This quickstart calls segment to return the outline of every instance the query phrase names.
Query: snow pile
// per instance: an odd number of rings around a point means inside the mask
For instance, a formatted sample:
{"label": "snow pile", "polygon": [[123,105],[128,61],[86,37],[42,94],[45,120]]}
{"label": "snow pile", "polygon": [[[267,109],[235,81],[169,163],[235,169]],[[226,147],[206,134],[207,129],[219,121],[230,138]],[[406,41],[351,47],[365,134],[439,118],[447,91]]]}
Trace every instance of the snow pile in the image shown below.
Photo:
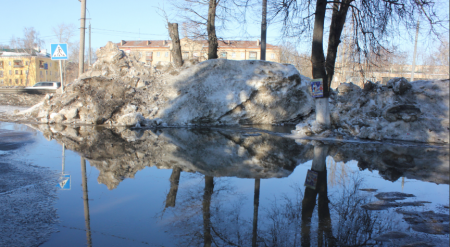
{"label": "snow pile", "polygon": [[332,126],[331,130],[324,130],[315,124],[315,118],[313,114],[305,121],[297,125],[293,133],[299,136],[307,136],[318,135],[322,137],[330,137],[345,138],[354,137],[363,139],[380,140],[386,139],[436,143],[449,143],[449,80],[417,81],[410,83],[404,78],[396,78],[389,81],[386,86],[370,82],[364,85],[364,90],[351,83],[341,83],[337,90],[332,92],[330,98],[330,107]]}
{"label": "snow pile", "polygon": [[96,167],[99,171],[98,182],[104,184],[110,189],[115,189],[125,178],[133,178],[136,173],[145,168],[154,166],[160,169],[171,169],[178,168],[185,172],[198,172],[207,176],[222,177],[261,178],[275,178],[286,177],[290,175],[299,162],[305,162],[313,157],[312,149],[308,147],[299,147],[293,139],[281,137],[249,130],[231,130],[227,128],[218,128],[211,130],[204,128],[168,128],[153,130],[133,130],[121,127],[103,128],[98,128],[94,126],[83,126],[76,128],[60,125],[35,125],[48,139],[55,139],[61,144],[65,144],[66,148],[77,152],[88,160],[90,165]]}
{"label": "snow pile", "polygon": [[313,101],[308,91],[309,79],[300,75],[294,66],[264,61],[252,61],[210,60],[176,69],[170,65],[162,66],[161,70],[147,66],[137,61],[138,53],[127,55],[110,42],[105,46],[97,51],[98,60],[93,66],[92,70],[82,75],[80,79],[68,85],[64,94],[59,94],[47,98],[43,105],[28,115],[32,121],[44,123],[80,124],[105,124],[115,126],[140,126],[144,127],[161,126],[216,125],[296,123],[313,110]]}

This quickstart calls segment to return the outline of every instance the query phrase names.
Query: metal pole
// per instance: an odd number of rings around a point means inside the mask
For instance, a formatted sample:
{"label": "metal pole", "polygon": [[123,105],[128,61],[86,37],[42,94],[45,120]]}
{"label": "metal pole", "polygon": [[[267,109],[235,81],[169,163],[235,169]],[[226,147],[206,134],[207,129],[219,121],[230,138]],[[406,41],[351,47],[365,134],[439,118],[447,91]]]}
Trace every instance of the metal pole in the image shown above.
{"label": "metal pole", "polygon": [[92,245],[91,237],[90,222],[90,218],[89,209],[87,181],[86,172],[86,160],[83,158],[81,158],[81,162],[82,182],[83,196],[84,208],[84,212],[86,228],[87,246],[91,247]]}
{"label": "metal pole", "polygon": [[256,247],[257,245],[257,233],[258,213],[259,206],[260,190],[260,179],[258,178],[259,179],[255,179],[254,196],[254,203],[253,222],[252,242],[252,247]]}
{"label": "metal pole", "polygon": [[262,5],[262,14],[261,33],[261,53],[260,60],[266,60],[266,42],[267,24],[266,20],[267,10],[267,0],[263,0]]}
{"label": "metal pole", "polygon": [[80,0],[81,2],[81,10],[80,29],[80,41],[79,60],[79,76],[84,73],[84,62],[85,42],[85,31],[86,11],[86,1],[88,0]]}
{"label": "metal pole", "polygon": [[90,68],[91,66],[91,23],[89,23],[89,60],[88,62]]}
{"label": "metal pole", "polygon": [[62,174],[64,174],[65,168],[65,144],[63,144],[62,155]]}
{"label": "metal pole", "polygon": [[414,79],[415,65],[416,61],[417,45],[419,30],[420,19],[418,19],[417,24],[416,31],[415,42],[413,58],[413,61],[411,75],[411,81],[410,79],[411,83]]}
{"label": "metal pole", "polygon": [[59,60],[60,74],[61,83],[62,93],[64,93],[64,88],[63,75],[62,68],[62,64],[61,60]]}

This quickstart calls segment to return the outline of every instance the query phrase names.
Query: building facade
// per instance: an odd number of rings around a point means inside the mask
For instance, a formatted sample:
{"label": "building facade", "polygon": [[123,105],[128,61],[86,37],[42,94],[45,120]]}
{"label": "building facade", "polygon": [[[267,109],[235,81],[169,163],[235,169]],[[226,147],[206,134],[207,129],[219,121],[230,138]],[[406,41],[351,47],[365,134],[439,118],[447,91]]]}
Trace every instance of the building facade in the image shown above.
{"label": "building facade", "polygon": [[45,52],[38,52],[34,51],[30,52],[20,49],[4,49],[0,51],[0,86],[31,86],[38,82],[47,81],[60,81],[59,66],[57,61],[52,61],[50,55]]}
{"label": "building facade", "polygon": [[[140,61],[149,65],[155,66],[159,64],[172,62],[173,60],[171,52],[172,48],[172,42],[169,40],[157,40],[135,41],[127,41],[123,40],[116,45],[127,54],[132,54]],[[260,60],[261,51],[261,45],[259,40],[253,41],[226,40],[228,41],[218,41],[218,55],[220,59],[241,60]],[[195,59],[199,61],[203,61],[207,60],[208,44],[206,40],[192,40],[188,38],[182,38],[180,42],[183,60]],[[266,44],[266,61],[280,62],[280,51],[279,47],[270,44]]]}

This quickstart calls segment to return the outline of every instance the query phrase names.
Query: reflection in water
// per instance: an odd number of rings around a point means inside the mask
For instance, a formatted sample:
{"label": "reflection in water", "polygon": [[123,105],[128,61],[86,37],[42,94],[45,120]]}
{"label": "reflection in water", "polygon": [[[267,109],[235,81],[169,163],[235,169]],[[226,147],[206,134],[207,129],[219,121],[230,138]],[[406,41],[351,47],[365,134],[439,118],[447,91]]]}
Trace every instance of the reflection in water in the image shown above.
{"label": "reflection in water", "polygon": [[[207,176],[220,177],[261,178],[288,177],[298,164],[313,159],[314,142],[303,140],[301,144],[297,144],[294,140],[264,133],[255,134],[255,130],[223,129],[166,129],[154,131],[150,130],[133,131],[128,129],[109,129],[86,126],[75,128],[61,126],[57,132],[52,132],[57,128],[49,128],[44,125],[37,125],[46,137],[55,139],[66,147],[79,153],[101,172],[97,181],[106,185],[110,190],[116,188],[123,179],[134,177],[137,172],[148,166],[155,166],[162,169],[169,169],[178,168],[186,172],[198,172]],[[437,183],[449,184],[449,156],[447,147],[407,146],[371,144],[339,143],[329,143],[328,155],[341,165],[352,160],[356,160],[361,170],[377,170],[384,179],[394,181],[402,177]]]}
{"label": "reflection in water", "polygon": [[[169,192],[165,200],[163,212],[167,210],[164,221],[181,246],[215,245],[260,246],[355,246],[373,243],[373,236],[394,228],[370,211],[365,210],[360,207],[369,202],[369,197],[359,192],[363,182],[344,162],[356,160],[360,169],[377,170],[384,179],[394,181],[400,177],[449,184],[448,149],[433,147],[405,146],[341,143],[324,144],[316,141],[304,141],[300,145],[293,140],[261,132],[248,134],[247,130],[207,129],[184,129],[142,130],[138,132],[127,129],[98,129],[87,127],[73,128],[65,127],[55,132],[45,128],[47,135],[69,148],[78,152],[100,171],[98,181],[111,189],[116,188],[124,179],[134,177],[137,172],[149,166],[155,166],[161,169],[172,169]],[[296,187],[295,198],[284,197],[282,202],[274,202],[274,206],[260,207],[260,179],[288,177],[298,165],[312,160],[311,170],[318,172],[316,189]],[[246,199],[225,177],[254,178],[253,218],[242,208]],[[82,158],[82,181],[86,223],[87,245],[91,245],[85,160]],[[182,171],[184,178],[195,180],[201,178],[201,184],[179,188]],[[339,194],[331,194],[328,190],[334,186],[339,190]]]}
{"label": "reflection in water", "polygon": [[253,222],[252,241],[252,247],[257,246],[257,235],[258,217],[260,190],[260,179],[255,179],[254,194],[254,203]]}
{"label": "reflection in water", "polygon": [[91,236],[90,223],[90,218],[89,209],[87,181],[86,172],[86,160],[83,158],[81,158],[81,163],[82,183],[83,194],[84,210],[84,216],[85,218],[86,230],[87,246],[92,246]]}
{"label": "reflection in water", "polygon": [[210,176],[205,176],[205,185],[203,199],[202,206],[203,204],[203,216],[204,238],[204,246],[211,246],[212,240],[211,229],[212,225],[211,222],[211,213],[210,209],[211,203],[211,198],[214,191],[214,178]]}
{"label": "reflection in water", "polygon": [[176,203],[176,198],[178,190],[179,183],[180,179],[181,169],[177,167],[175,167],[172,169],[172,173],[170,177],[170,190],[167,196],[166,201],[165,207],[175,207]]}
{"label": "reflection in water", "polygon": [[329,203],[327,191],[327,173],[325,160],[328,153],[328,147],[323,145],[314,147],[314,158],[312,164],[311,170],[318,172],[317,184],[315,189],[306,186],[302,206],[302,233],[301,246],[311,246],[310,240],[311,220],[316,203],[316,198],[319,194],[318,203],[319,224],[318,237],[318,246],[323,246],[325,240],[325,246],[334,246],[331,229],[331,225],[330,210],[328,204]]}

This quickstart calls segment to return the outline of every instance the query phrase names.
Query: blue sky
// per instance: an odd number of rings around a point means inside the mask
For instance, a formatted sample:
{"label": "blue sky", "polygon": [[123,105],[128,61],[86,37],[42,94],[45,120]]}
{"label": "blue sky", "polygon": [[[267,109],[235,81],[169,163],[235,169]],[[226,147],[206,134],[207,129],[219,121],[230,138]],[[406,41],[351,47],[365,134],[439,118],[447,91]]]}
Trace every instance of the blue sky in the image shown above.
{"label": "blue sky", "polygon": [[[91,18],[92,32],[92,47],[97,48],[103,46],[109,41],[118,42],[122,40],[140,40],[169,39],[168,33],[165,27],[165,20],[159,13],[157,7],[164,7],[170,17],[170,21],[177,21],[177,14],[172,6],[165,1],[147,0],[128,0],[124,1],[112,0],[87,0],[87,18]],[[77,0],[17,0],[13,1],[1,0],[3,24],[0,29],[0,44],[8,44],[12,36],[22,37],[24,27],[33,27],[39,32],[41,37],[45,42],[45,48],[49,49],[51,43],[57,43],[57,39],[51,29],[61,23],[74,24],[78,29],[80,24],[81,3]],[[237,25],[229,25],[229,30],[217,33],[220,38],[228,39],[256,40],[260,33],[260,19],[258,14],[261,10],[257,9],[251,14],[256,17],[247,25],[247,35],[238,30]],[[281,42],[280,27],[272,23],[268,29],[268,43],[277,45]],[[413,35],[406,34],[397,40],[402,50],[412,54],[413,46]],[[433,48],[426,35],[421,35],[419,41],[419,51],[426,52]],[[297,45],[300,51],[306,52],[310,51],[310,43],[306,41]],[[443,1],[441,9],[448,15],[449,7],[448,1]],[[75,29],[73,41],[79,40],[79,30]],[[88,37],[86,33],[86,42]]]}

